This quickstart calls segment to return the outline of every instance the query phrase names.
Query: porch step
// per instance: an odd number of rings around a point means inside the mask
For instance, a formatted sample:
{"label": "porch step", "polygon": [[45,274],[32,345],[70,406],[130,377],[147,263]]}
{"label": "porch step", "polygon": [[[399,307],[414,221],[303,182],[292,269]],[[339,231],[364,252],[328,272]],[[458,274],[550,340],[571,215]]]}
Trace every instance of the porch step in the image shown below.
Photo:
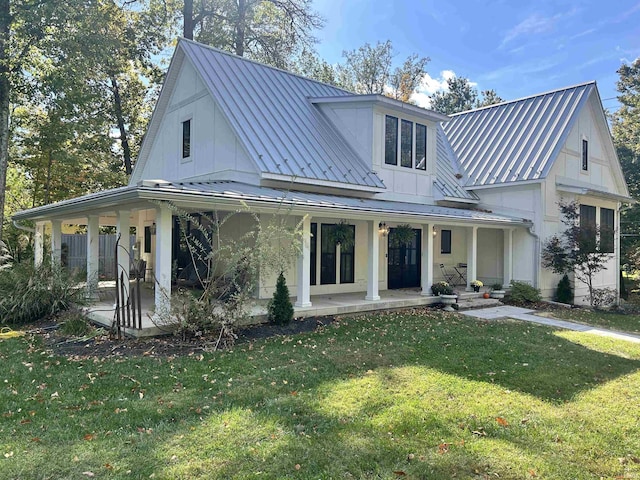
{"label": "porch step", "polygon": [[502,305],[502,302],[498,299],[491,298],[487,299],[483,298],[481,294],[476,294],[474,293],[472,297],[471,294],[461,295],[458,301],[458,310],[467,310],[479,308],[484,308]]}

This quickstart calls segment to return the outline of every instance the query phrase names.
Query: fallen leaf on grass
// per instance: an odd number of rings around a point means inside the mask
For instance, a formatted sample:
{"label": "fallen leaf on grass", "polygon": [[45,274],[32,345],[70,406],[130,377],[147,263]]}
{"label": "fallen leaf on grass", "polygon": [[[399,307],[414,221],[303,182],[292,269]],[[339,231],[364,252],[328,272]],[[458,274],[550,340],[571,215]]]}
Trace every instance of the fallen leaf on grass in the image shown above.
{"label": "fallen leaf on grass", "polygon": [[300,464],[296,464],[294,468],[296,469],[294,470],[299,470],[301,469],[301,465]]}
{"label": "fallen leaf on grass", "polygon": [[395,475],[402,476],[406,476],[407,474],[403,471],[395,471],[393,472]]}
{"label": "fallen leaf on grass", "polygon": [[449,450],[449,448],[450,444],[446,443],[441,443],[438,447],[438,454],[442,455],[443,454],[447,453]]}
{"label": "fallen leaf on grass", "polygon": [[496,417],[496,422],[500,425],[504,427],[510,426],[509,425],[509,424],[504,418],[500,417]]}
{"label": "fallen leaf on grass", "polygon": [[89,433],[84,435],[83,439],[87,441],[92,441],[95,437],[94,435]]}
{"label": "fallen leaf on grass", "polygon": [[89,471],[84,471],[86,472],[82,472],[82,475],[84,475],[88,477],[93,477],[96,475],[93,472]]}

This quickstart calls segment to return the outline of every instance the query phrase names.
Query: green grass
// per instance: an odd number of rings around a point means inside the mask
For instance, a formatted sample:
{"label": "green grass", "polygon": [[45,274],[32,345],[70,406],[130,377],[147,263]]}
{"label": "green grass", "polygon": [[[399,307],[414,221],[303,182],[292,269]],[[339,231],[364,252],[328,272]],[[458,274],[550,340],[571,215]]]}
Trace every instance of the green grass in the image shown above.
{"label": "green grass", "polygon": [[488,323],[441,313],[380,315],[343,320],[316,333],[238,345],[234,351],[175,358],[62,359],[44,349],[36,337],[0,341],[0,359],[4,369],[0,383],[0,478],[124,478],[209,479],[248,478],[517,479],[538,478],[555,479],[640,478],[640,423],[637,407],[640,397],[640,345],[574,332],[560,332],[544,327],[507,321]]}
{"label": "green grass", "polygon": [[584,308],[577,309],[562,309],[554,310],[552,315],[557,318],[573,321],[594,326],[603,327],[609,329],[633,333],[640,333],[640,315],[634,314],[626,314],[598,311],[594,311]]}

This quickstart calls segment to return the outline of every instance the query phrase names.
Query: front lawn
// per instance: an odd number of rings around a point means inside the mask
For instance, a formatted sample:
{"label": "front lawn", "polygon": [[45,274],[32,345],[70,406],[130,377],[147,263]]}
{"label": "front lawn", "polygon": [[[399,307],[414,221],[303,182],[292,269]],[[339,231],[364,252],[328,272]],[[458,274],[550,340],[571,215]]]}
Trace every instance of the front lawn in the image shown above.
{"label": "front lawn", "polygon": [[0,473],[2,478],[173,478],[284,478],[543,479],[640,478],[640,345],[516,322],[482,322],[451,314],[417,312],[343,319],[314,333],[268,339],[237,345],[234,351],[172,358],[155,357],[152,349],[137,358],[93,358],[89,355],[67,359],[51,354],[36,337],[0,341],[0,358],[3,368],[0,396]]}
{"label": "front lawn", "polygon": [[609,329],[632,333],[640,333],[640,315],[634,314],[626,314],[591,310],[584,308],[578,308],[576,309],[558,309],[553,311],[552,315],[557,318]]}

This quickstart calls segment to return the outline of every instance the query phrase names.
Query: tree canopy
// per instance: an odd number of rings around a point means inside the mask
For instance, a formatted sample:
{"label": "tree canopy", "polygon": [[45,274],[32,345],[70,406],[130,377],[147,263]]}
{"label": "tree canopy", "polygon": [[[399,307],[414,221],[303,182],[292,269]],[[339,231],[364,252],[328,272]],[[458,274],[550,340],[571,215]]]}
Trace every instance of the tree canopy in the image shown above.
{"label": "tree canopy", "polygon": [[473,87],[467,78],[454,76],[447,79],[447,86],[446,90],[436,92],[429,97],[431,102],[431,109],[447,115],[503,102],[494,90],[486,90],[479,93],[477,89]]}

